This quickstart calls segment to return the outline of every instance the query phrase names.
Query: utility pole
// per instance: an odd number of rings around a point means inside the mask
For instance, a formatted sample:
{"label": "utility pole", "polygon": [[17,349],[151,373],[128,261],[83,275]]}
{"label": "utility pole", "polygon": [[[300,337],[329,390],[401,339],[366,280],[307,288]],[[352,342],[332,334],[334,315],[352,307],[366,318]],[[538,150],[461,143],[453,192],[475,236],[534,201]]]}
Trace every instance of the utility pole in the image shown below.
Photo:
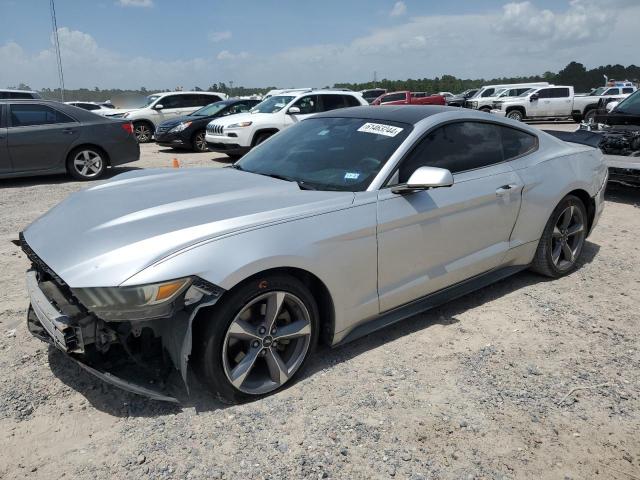
{"label": "utility pole", "polygon": [[233,87],[233,83],[234,83],[233,81],[229,81],[230,87],[229,92],[229,96],[232,97]]}
{"label": "utility pole", "polygon": [[56,54],[58,69],[60,91],[61,97],[61,101],[64,102],[64,79],[61,58],[59,42],[57,23],[55,9],[54,0],[50,0],[51,22],[52,20],[53,37]]}
{"label": "utility pole", "polygon": [[373,85],[375,89],[377,86],[377,71],[374,71],[373,74]]}

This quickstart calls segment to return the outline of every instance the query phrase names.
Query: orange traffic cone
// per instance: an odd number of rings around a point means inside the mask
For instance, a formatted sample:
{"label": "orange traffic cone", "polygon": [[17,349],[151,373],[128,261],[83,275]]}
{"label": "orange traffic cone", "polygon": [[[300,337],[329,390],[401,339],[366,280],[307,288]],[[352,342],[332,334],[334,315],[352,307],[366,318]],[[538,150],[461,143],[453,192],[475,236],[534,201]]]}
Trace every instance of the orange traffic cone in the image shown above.
{"label": "orange traffic cone", "polygon": [[180,168],[180,164],[177,158],[173,158],[172,164],[173,168]]}

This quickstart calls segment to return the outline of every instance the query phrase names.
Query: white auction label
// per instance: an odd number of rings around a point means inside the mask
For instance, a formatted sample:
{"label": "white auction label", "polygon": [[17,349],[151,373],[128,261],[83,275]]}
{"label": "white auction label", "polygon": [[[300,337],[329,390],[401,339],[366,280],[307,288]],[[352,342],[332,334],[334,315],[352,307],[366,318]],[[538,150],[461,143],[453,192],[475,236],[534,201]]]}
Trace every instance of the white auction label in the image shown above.
{"label": "white auction label", "polygon": [[404,129],[402,128],[384,124],[372,123],[364,123],[357,131],[361,132],[377,134],[386,136],[390,137],[394,137],[400,133]]}

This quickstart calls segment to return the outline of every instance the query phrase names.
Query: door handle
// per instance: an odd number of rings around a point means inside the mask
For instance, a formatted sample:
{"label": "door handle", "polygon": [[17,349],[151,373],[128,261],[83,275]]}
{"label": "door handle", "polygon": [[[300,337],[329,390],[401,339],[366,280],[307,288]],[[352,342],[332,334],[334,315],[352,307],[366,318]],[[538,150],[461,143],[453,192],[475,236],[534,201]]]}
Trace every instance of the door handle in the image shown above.
{"label": "door handle", "polygon": [[496,195],[500,196],[510,192],[512,190],[516,189],[520,186],[516,184],[508,184],[500,187],[496,189]]}
{"label": "door handle", "polygon": [[67,134],[73,134],[74,132],[74,130],[70,128],[66,128],[62,130],[62,133]]}

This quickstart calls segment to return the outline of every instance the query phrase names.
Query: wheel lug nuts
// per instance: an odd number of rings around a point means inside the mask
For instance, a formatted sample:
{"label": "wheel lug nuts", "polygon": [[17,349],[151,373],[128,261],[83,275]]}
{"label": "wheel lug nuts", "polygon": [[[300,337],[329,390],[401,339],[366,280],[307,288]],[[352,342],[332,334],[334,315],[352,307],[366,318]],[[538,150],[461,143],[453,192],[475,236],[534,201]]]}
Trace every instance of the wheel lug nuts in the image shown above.
{"label": "wheel lug nuts", "polygon": [[273,327],[271,331],[271,334],[275,334],[277,331],[276,327]]}
{"label": "wheel lug nuts", "polygon": [[266,333],[266,328],[264,327],[260,327],[258,330],[259,334],[263,335],[264,334]]}
{"label": "wheel lug nuts", "polygon": [[260,342],[256,340],[256,342],[255,340],[252,345],[255,349],[256,348],[260,346]]}
{"label": "wheel lug nuts", "polygon": [[267,351],[268,350],[264,349],[260,352],[260,356],[264,356],[263,357],[266,355]]}

